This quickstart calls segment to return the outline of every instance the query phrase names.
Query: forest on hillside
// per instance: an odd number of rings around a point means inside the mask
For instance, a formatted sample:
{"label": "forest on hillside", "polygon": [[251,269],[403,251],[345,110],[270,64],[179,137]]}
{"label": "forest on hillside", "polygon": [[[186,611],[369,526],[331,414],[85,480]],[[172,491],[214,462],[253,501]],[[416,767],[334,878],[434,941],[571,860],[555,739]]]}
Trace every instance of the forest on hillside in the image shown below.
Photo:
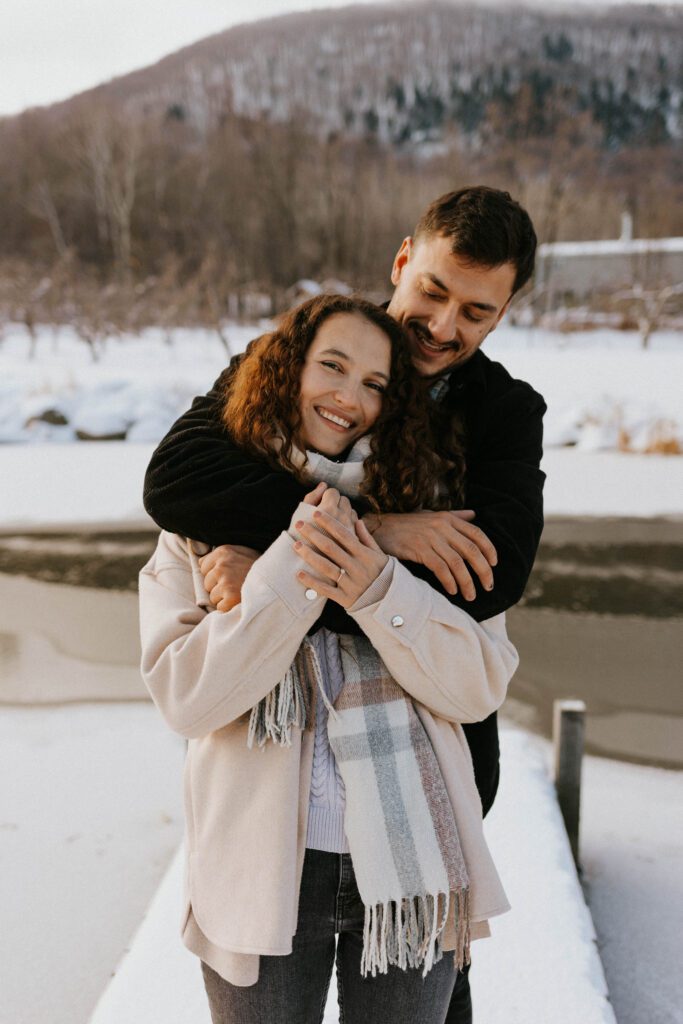
{"label": "forest on hillside", "polygon": [[683,88],[683,13],[680,8],[628,7],[570,13],[429,3],[418,6],[353,8],[290,16],[239,27],[172,55],[156,65],[49,108],[32,110],[0,122],[0,310],[13,319],[83,322],[85,331],[123,329],[160,319],[180,323],[213,323],[231,310],[244,312],[255,292],[276,309],[297,278],[336,278],[374,294],[387,290],[390,258],[426,203],[442,192],[478,181],[508,189],[529,209],[542,241],[616,237],[624,210],[632,215],[636,236],[683,235],[681,152]]}

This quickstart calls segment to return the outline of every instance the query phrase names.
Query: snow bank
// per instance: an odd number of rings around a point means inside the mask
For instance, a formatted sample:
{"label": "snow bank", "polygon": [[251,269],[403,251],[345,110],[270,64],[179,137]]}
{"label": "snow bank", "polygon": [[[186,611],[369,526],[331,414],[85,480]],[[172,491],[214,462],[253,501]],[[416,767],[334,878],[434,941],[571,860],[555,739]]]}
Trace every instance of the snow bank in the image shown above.
{"label": "snow bank", "polygon": [[[149,330],[139,337],[129,336],[108,340],[102,357],[96,364],[70,328],[62,328],[55,334],[52,328],[39,328],[35,356],[28,358],[28,343],[21,328],[10,325],[0,348],[0,442],[67,442],[79,440],[125,438],[131,441],[158,441],[197,394],[205,394],[225,366],[228,358],[216,335],[206,330],[176,330],[170,345],[160,330]],[[263,328],[259,325],[232,325],[228,334],[232,352],[240,352]]]}
{"label": "snow bank", "polygon": [[666,443],[683,452],[683,411],[681,406],[679,381],[683,376],[683,336],[672,332],[661,333],[653,338],[650,350],[643,350],[635,333],[604,329],[568,335],[526,328],[507,328],[502,326],[486,340],[485,351],[492,358],[501,362],[514,377],[527,381],[545,397],[549,409],[545,418],[544,443],[546,449],[573,445],[584,451],[598,451],[625,448],[632,452],[661,451]]}

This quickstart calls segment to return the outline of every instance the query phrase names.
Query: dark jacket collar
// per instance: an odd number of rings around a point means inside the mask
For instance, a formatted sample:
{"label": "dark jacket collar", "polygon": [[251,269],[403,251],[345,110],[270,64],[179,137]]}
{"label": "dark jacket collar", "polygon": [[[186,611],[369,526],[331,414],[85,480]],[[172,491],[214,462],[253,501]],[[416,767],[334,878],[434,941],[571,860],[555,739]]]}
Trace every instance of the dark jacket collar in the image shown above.
{"label": "dark jacket collar", "polygon": [[455,367],[451,374],[451,387],[455,387],[459,390],[464,387],[469,388],[476,385],[486,391],[488,371],[491,361],[479,348],[472,357],[460,367]]}

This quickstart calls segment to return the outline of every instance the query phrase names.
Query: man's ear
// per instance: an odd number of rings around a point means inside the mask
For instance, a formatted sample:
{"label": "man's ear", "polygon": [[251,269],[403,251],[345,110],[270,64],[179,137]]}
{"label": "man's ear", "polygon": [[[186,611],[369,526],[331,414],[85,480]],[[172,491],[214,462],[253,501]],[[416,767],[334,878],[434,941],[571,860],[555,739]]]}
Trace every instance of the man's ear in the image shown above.
{"label": "man's ear", "polygon": [[403,241],[394,259],[391,274],[391,281],[394,286],[397,286],[400,280],[401,274],[404,267],[408,262],[410,258],[413,246],[412,236],[407,236]]}

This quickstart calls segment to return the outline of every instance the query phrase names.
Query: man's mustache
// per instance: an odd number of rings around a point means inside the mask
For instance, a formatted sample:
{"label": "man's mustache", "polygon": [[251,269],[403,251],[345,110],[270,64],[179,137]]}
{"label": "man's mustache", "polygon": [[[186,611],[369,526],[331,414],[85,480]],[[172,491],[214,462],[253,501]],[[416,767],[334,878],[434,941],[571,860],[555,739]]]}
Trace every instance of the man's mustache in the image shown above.
{"label": "man's mustache", "polygon": [[462,347],[457,340],[450,341],[444,344],[436,341],[433,337],[429,329],[419,322],[409,321],[408,325],[413,333],[420,340],[427,341],[441,348],[448,348],[454,351],[457,351]]}

